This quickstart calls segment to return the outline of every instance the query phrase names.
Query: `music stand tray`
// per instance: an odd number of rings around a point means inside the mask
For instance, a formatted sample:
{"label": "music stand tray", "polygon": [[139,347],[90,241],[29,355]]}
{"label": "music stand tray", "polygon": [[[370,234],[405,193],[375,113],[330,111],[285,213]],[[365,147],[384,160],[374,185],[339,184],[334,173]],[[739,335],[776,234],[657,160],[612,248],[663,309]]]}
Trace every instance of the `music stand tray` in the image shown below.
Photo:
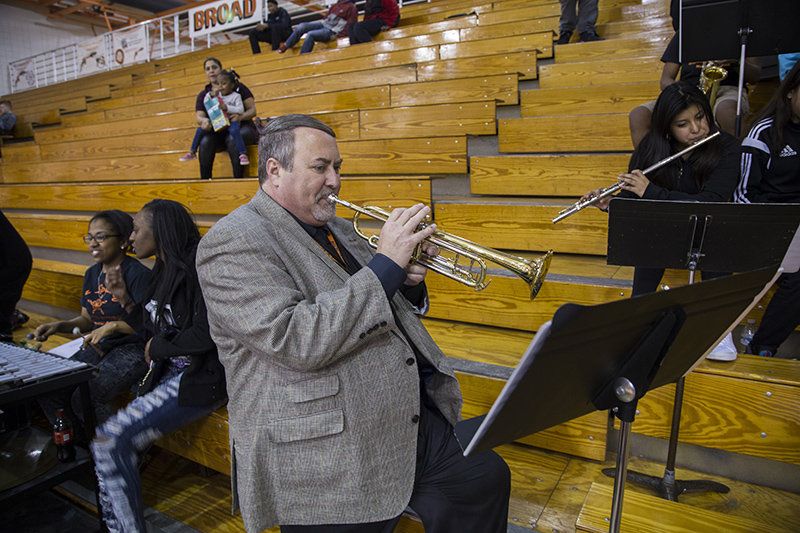
{"label": "music stand tray", "polygon": [[[674,382],[692,370],[715,345],[731,324],[739,320],[757,303],[780,273],[776,267],[736,275],[633,298],[592,306],[566,304],[560,307],[551,320],[540,329],[488,414],[457,423],[454,431],[466,455],[479,453],[543,430],[599,409],[612,409],[623,422],[623,433],[627,437],[637,401],[650,389]],[[625,475],[624,467],[617,472],[623,483],[615,485],[615,510],[612,514],[612,525],[618,529]],[[627,459],[627,438],[621,437],[618,461]]]}

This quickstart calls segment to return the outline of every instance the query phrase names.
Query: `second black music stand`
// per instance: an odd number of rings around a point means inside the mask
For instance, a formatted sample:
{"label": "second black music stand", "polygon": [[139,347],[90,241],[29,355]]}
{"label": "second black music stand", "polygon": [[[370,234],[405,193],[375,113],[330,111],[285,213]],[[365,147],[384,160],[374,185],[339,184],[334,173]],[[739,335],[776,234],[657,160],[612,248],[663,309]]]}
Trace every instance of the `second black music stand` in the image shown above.
{"label": "second black music stand", "polygon": [[480,453],[597,410],[611,409],[621,421],[611,523],[611,532],[619,531],[628,453],[628,440],[638,401],[647,391],[676,381],[692,369],[714,345],[731,323],[740,320],[761,297],[777,276],[777,266],[633,298],[592,306],[566,304],[560,307],[551,321],[542,326],[488,414],[456,423],[455,433],[466,455]]}
{"label": "second black music stand", "polygon": [[[614,265],[689,270],[689,284],[694,282],[696,270],[717,271],[745,271],[781,264],[796,234],[800,218],[800,204],[734,204],[640,200],[616,198],[610,203],[607,262]],[[664,476],[660,478],[632,471],[628,472],[627,480],[650,486],[665,499],[675,501],[684,492],[701,490],[727,493],[729,489],[723,484],[705,480],[675,480],[675,465],[679,435],[684,383],[683,377],[676,383],[671,430]],[[614,477],[614,469],[605,469],[604,474]],[[737,324],[731,323],[728,331]]]}

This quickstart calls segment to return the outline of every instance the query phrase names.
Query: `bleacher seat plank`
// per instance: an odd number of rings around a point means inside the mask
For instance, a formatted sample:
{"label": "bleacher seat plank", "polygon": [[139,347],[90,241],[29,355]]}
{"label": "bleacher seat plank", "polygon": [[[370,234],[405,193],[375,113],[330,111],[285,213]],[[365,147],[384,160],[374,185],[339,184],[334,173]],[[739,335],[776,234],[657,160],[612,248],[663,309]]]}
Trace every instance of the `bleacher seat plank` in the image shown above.
{"label": "bleacher seat plank", "polygon": [[23,163],[33,161],[37,161],[41,159],[40,146],[30,143],[18,143],[4,146],[2,152],[2,159],[4,166],[16,163]]}
{"label": "bleacher seat plank", "polygon": [[86,234],[88,223],[91,216],[51,215],[46,216],[29,214],[7,213],[7,218],[23,238],[28,246],[35,246],[85,251],[87,246],[82,240],[82,236]]}
{"label": "bleacher seat plank", "polygon": [[273,70],[269,70],[247,77],[246,83],[249,88],[265,83],[269,83],[275,80],[286,80],[302,78],[324,74],[340,74],[354,71],[438,60],[438,46],[412,49],[381,53],[370,59],[369,63],[365,63],[363,58],[340,59],[335,61],[316,62]]}
{"label": "bleacher seat plank", "polygon": [[612,114],[585,115],[579,120],[575,120],[571,117],[553,116],[498,120],[499,152],[504,153],[531,152],[535,153],[605,151],[631,151],[632,145],[628,125],[628,115],[624,113]]}
{"label": "bleacher seat plank", "polygon": [[495,271],[486,276],[492,280],[488,288],[479,292],[441,275],[431,275],[426,278],[431,299],[431,307],[427,316],[432,318],[529,331],[538,330],[545,322],[550,320],[558,308],[566,301],[586,305],[593,305],[630,297],[630,287],[546,280],[535,300],[531,301],[529,288],[524,281],[516,277],[507,277]]}
{"label": "bleacher seat plank", "polygon": [[568,45],[560,45],[555,56],[555,64],[564,63],[594,61],[601,61],[634,57],[645,57],[652,56],[660,58],[672,36],[661,32],[636,38],[612,39],[600,41],[575,43]]}
{"label": "bleacher seat plank", "polygon": [[[460,37],[462,42],[483,40],[514,36],[519,35],[527,35],[544,33],[541,29],[541,25],[537,19],[529,19],[484,26],[477,26],[460,30]],[[552,48],[552,42],[547,45]]]}
{"label": "bleacher seat plank", "polygon": [[459,8],[464,9],[471,8],[476,2],[476,0],[453,0],[447,1],[441,0],[439,1],[430,1],[403,5],[400,10],[401,18],[435,13]]}
{"label": "bleacher seat plank", "polygon": [[[270,116],[277,116],[292,113],[302,113],[309,114],[333,111],[355,110],[355,109],[387,106],[391,105],[391,95],[389,85],[359,89],[319,93],[318,94],[279,98],[260,101],[256,103],[257,108],[266,109]],[[265,116],[264,112],[259,112],[259,116]]]}
{"label": "bleacher seat plank", "polygon": [[[607,411],[596,411],[589,414],[531,435],[518,439],[517,442],[563,453],[600,461],[605,460],[607,433]],[[464,404],[461,415],[466,419],[487,414],[505,385],[505,380],[475,375],[457,371],[456,375],[464,398]]]}
{"label": "bleacher seat plank", "polygon": [[96,139],[104,139],[113,137],[155,133],[161,131],[167,131],[175,129],[184,130],[196,126],[195,117],[188,113],[170,113],[161,115],[94,124],[82,126],[54,128],[37,131],[35,135],[36,142],[42,145],[57,143],[82,141]]}
{"label": "bleacher seat plank", "polygon": [[606,85],[596,85],[581,87],[566,87],[550,89],[537,89],[521,91],[520,95],[521,117],[528,117],[623,113],[628,113],[637,106],[656,99],[660,92],[658,84],[649,82]]}
{"label": "bleacher seat plank", "polygon": [[344,162],[341,170],[348,175],[413,174],[423,174],[428,175],[433,173],[454,174],[465,173],[467,169],[467,149],[466,136],[461,137],[436,137],[401,139],[390,139],[359,141],[344,141],[337,143]]}
{"label": "bleacher seat plank", "polygon": [[452,44],[440,45],[439,54],[442,60],[508,53],[531,51],[536,50],[540,58],[552,57],[553,43],[553,37],[551,32],[544,32],[521,35],[514,35],[507,37],[497,37],[488,39],[462,42]]}
{"label": "bleacher seat plank", "polygon": [[492,11],[492,3],[475,5],[468,7],[445,8],[439,11],[432,10],[425,14],[416,15],[406,18],[401,15],[398,26],[402,27],[412,25],[443,21],[450,17],[474,12],[479,14]]}
{"label": "bleacher seat plank", "polygon": [[536,52],[519,52],[508,54],[499,54],[456,59],[432,61],[417,64],[418,81],[430,81],[491,75],[509,74],[518,73],[520,80],[534,79],[538,76]]}
{"label": "bleacher seat plank", "polygon": [[222,408],[216,412],[201,418],[163,436],[156,442],[157,446],[187,458],[223,474],[231,475],[230,445],[228,434],[228,425],[227,408]]}
{"label": "bleacher seat plank", "polygon": [[[800,438],[800,414],[796,408],[800,399],[800,383],[791,384],[767,383],[757,380],[693,372],[686,379],[681,418],[680,441],[697,445],[794,464],[800,464],[800,450],[797,446]],[[674,386],[670,385],[651,391],[639,402],[637,418],[632,430],[637,433],[662,438],[669,438],[669,428],[674,397]],[[709,410],[708,405],[714,405],[714,410]]]}
{"label": "bleacher seat plank", "polygon": [[53,261],[34,258],[33,267],[23,290],[22,298],[79,312],[81,308],[80,298],[86,266],[62,263]]}
{"label": "bleacher seat plank", "polygon": [[518,101],[518,74],[498,75],[414,83],[395,85],[391,85],[391,102],[393,106],[408,106],[460,102],[497,100],[498,105],[516,105]]}
{"label": "bleacher seat plank", "polygon": [[190,114],[194,111],[196,96],[189,96],[181,98],[176,98],[161,100],[113,109],[105,109],[106,121],[112,121],[136,118],[147,117],[160,114],[184,111]]}
{"label": "bleacher seat plank", "polygon": [[[177,159],[187,151],[185,145],[180,151],[173,152],[110,158],[80,159],[46,162],[29,162],[3,165],[3,183],[44,183],[89,182],[117,180],[131,180],[152,179],[163,180],[199,178],[199,168],[197,163],[181,163]],[[212,175],[222,178],[233,176],[228,156],[221,153],[215,159]],[[257,161],[257,147],[248,145],[248,153],[252,161]],[[245,168],[245,178],[251,173],[255,176],[256,168],[250,169],[251,165]]]}
{"label": "bleacher seat plank", "polygon": [[560,4],[555,2],[544,4],[534,5],[513,9],[508,9],[494,10],[490,12],[483,11],[479,15],[479,26],[509,23],[522,20],[535,20],[546,19],[560,16]]}
{"label": "bleacher seat plank", "polygon": [[379,68],[372,68],[368,70],[354,71],[339,74],[319,75],[287,81],[280,81],[256,86],[251,88],[256,101],[316,94],[318,93],[360,89],[384,85],[416,83],[416,64],[396,66]]}
{"label": "bleacher seat plank", "polygon": [[160,81],[153,81],[148,77],[147,83],[127,88],[115,88],[111,90],[111,99],[116,98],[149,93],[161,89]]}
{"label": "bleacher seat plank", "polygon": [[606,255],[608,215],[596,209],[586,210],[557,224],[551,222],[563,206],[549,203],[540,198],[527,200],[507,198],[502,199],[460,201],[456,199],[438,199],[435,204],[434,217],[439,229],[458,235],[474,242],[490,243],[493,248],[542,252],[552,249],[556,252],[555,262],[559,253],[575,253],[595,255]]}
{"label": "bleacher seat plank", "polygon": [[650,33],[668,34],[674,33],[669,15],[666,12],[660,16],[653,16],[643,19],[628,20],[598,24],[596,27],[598,34],[607,39],[614,39],[632,37]]}
{"label": "bleacher seat plank", "polygon": [[520,196],[558,196],[569,197],[577,201],[581,196],[594,189],[610,186],[617,181],[618,175],[626,171],[630,155],[593,154],[589,155],[532,155],[510,156],[475,156],[470,158],[470,180],[472,194]]}
{"label": "bleacher seat plank", "polygon": [[540,66],[539,77],[540,88],[547,88],[612,84],[622,82],[628,83],[643,82],[655,83],[658,87],[663,65],[657,57],[647,57],[645,58],[637,58],[617,59],[605,61],[592,61],[576,63],[544,65]]}
{"label": "bleacher seat plank", "polygon": [[[789,530],[765,522],[714,511],[663,499],[656,496],[633,491],[626,491],[623,499],[620,524],[620,533],[714,533],[723,531],[727,533],[749,533],[755,531],[782,533],[789,533]],[[613,488],[609,484],[593,483],[587,495],[576,525],[577,531],[588,533],[604,533],[608,531],[612,505]]]}
{"label": "bleacher seat plank", "polygon": [[383,109],[361,109],[360,114],[360,139],[404,138],[429,136],[492,135],[496,133],[496,110],[495,101],[490,102],[469,102],[454,104],[444,104],[432,106],[394,107]]}
{"label": "bleacher seat plank", "polygon": [[186,129],[155,132],[119,137],[110,137],[101,144],[93,140],[78,141],[48,144],[41,145],[41,157],[43,161],[61,161],[105,157],[121,157],[139,154],[154,154],[169,150],[176,151],[185,150],[187,145],[190,144],[191,129]]}
{"label": "bleacher seat plank", "polygon": [[[34,185],[0,185],[0,208],[34,204],[51,210],[100,211],[111,206],[131,213],[137,211],[152,198],[162,198],[178,201],[191,208],[195,214],[224,215],[250,200],[259,187],[255,179],[215,179],[211,180],[140,181],[124,183],[97,183],[64,185],[54,184],[46,188]],[[400,176],[390,177],[343,177],[349,201],[389,207],[399,207],[420,203],[431,204],[430,182],[427,176]],[[36,245],[73,249],[84,249],[83,244],[73,248],[69,239],[80,240],[76,236],[82,235],[88,220],[86,216],[8,213],[8,217],[21,233],[37,241]],[[342,209],[345,217],[349,216],[347,210]],[[82,228],[75,234],[75,227]]]}
{"label": "bleacher seat plank", "polygon": [[[444,31],[465,29],[477,26],[478,22],[477,16],[466,16],[442,21],[411,25],[409,26],[400,26],[384,31],[373,37],[374,40],[396,39],[429,34],[439,33]],[[404,15],[401,9],[401,20]]]}
{"label": "bleacher seat plank", "polygon": [[101,123],[105,121],[105,111],[97,111],[93,112],[83,112],[67,115],[61,115],[61,125],[64,127],[70,127]]}

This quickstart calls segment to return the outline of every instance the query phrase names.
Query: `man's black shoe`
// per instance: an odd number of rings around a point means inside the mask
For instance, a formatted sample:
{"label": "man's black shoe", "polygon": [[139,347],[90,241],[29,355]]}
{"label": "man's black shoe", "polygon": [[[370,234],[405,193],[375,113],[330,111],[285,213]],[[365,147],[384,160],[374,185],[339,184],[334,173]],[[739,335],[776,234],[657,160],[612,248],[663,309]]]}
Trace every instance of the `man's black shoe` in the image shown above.
{"label": "man's black shoe", "polygon": [[560,34],[559,38],[557,39],[556,44],[560,45],[567,44],[569,43],[572,35],[572,31],[568,33],[564,33]]}
{"label": "man's black shoe", "polygon": [[594,31],[586,32],[580,33],[580,42],[588,42],[599,41],[606,40],[601,37]]}

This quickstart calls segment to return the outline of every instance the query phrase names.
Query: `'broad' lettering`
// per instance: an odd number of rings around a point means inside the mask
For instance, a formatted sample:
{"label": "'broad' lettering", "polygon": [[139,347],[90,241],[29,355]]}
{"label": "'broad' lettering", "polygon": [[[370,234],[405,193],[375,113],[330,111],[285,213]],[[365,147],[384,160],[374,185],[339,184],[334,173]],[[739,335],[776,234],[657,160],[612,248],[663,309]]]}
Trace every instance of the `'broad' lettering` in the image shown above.
{"label": "'broad' lettering", "polygon": [[256,10],[256,0],[232,0],[232,1],[220,3],[217,7],[210,7],[204,10],[199,10],[194,13],[194,31],[202,33],[206,29],[213,28],[218,24],[221,26],[236,21],[241,21],[246,19],[252,17]]}

